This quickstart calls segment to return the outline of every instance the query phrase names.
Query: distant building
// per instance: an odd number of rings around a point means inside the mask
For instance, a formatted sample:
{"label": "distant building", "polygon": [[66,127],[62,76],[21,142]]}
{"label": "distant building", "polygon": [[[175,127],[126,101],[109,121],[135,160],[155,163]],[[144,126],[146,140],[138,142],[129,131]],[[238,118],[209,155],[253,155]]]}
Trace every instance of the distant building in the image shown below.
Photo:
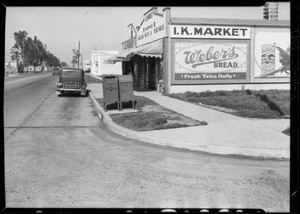
{"label": "distant building", "polygon": [[264,7],[263,11],[264,9],[263,15],[264,19],[269,20],[278,20],[278,7],[279,9],[278,3],[272,2],[267,2],[264,6]]}
{"label": "distant building", "polygon": [[34,66],[33,65],[29,65],[29,66],[24,67],[24,71],[27,72],[33,72],[34,70]]}
{"label": "distant building", "polygon": [[83,70],[86,71],[90,71],[91,69],[91,60],[90,59],[87,59],[83,60]]}
{"label": "distant building", "polygon": [[98,76],[106,74],[113,74],[115,75],[122,74],[122,65],[120,62],[113,64],[108,64],[104,63],[104,61],[112,57],[117,55],[120,52],[116,51],[91,51],[91,74],[97,75]]}
{"label": "distant building", "polygon": [[11,73],[17,73],[17,63],[15,62],[5,62],[5,72],[6,74]]}

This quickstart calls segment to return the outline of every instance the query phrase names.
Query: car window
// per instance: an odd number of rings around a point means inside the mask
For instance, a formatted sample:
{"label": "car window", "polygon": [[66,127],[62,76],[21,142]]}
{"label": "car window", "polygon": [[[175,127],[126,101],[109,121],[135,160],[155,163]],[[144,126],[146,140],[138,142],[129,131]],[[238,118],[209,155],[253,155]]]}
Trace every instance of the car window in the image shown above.
{"label": "car window", "polygon": [[68,71],[62,71],[62,75],[74,76],[78,76],[82,74],[81,73],[80,71],[66,70]]}

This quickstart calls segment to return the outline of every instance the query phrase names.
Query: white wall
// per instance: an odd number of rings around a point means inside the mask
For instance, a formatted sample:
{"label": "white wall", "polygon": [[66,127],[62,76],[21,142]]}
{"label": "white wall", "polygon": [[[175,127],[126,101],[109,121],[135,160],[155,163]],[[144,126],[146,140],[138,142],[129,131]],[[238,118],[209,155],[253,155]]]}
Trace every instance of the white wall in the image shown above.
{"label": "white wall", "polygon": [[98,76],[106,74],[116,74],[114,75],[122,74],[122,64],[119,62],[118,62],[114,64],[104,64],[103,62],[107,59],[113,56],[118,54],[118,51],[92,51],[91,54],[91,74],[97,75]]}

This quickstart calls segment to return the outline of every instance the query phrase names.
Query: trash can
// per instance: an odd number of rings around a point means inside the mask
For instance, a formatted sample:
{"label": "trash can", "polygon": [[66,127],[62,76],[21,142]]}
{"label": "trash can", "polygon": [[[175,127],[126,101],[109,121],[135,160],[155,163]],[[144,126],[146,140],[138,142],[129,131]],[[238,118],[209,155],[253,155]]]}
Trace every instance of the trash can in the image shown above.
{"label": "trash can", "polygon": [[123,102],[127,102],[132,101],[132,106],[134,110],[134,103],[133,86],[133,80],[132,75],[118,75],[119,91],[119,100],[120,110],[122,110],[122,104]]}
{"label": "trash can", "polygon": [[108,104],[112,104],[117,102],[118,109],[119,111],[119,97],[118,80],[118,76],[116,75],[104,75],[102,78],[103,94],[103,98],[104,110],[107,111],[106,105],[107,106]]}

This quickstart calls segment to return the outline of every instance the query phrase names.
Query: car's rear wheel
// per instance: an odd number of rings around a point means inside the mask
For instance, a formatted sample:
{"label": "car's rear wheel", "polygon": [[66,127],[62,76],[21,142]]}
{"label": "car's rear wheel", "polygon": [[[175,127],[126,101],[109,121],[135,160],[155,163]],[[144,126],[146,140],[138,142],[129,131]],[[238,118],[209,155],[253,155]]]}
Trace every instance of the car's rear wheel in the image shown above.
{"label": "car's rear wheel", "polygon": [[86,90],[84,94],[80,93],[80,96],[85,97],[87,97],[87,92]]}
{"label": "car's rear wheel", "polygon": [[62,92],[61,90],[60,94],[57,95],[60,97],[64,95],[64,94],[63,90]]}

